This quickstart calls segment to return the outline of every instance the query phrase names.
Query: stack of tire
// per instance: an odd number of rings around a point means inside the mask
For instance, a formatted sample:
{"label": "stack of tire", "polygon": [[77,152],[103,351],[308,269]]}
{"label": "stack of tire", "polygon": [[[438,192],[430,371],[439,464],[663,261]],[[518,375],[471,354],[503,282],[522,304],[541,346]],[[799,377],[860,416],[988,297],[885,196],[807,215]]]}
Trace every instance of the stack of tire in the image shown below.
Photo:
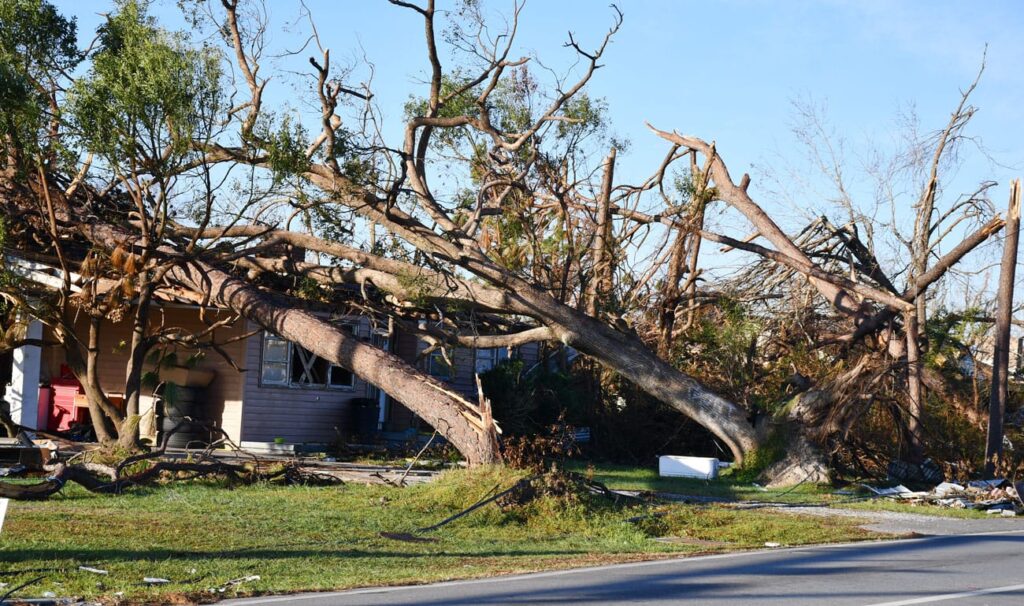
{"label": "stack of tire", "polygon": [[[165,390],[161,398],[161,418],[159,426],[161,430],[157,443],[162,443],[166,436],[170,434],[167,445],[171,448],[201,448],[210,444],[210,434],[204,413],[207,392],[206,388],[175,386],[174,389]],[[180,428],[172,434],[170,433],[180,424]]]}
{"label": "stack of tire", "polygon": [[351,420],[350,420],[352,431],[356,438],[366,443],[371,442],[378,431],[378,424],[380,408],[378,403],[375,399],[367,398],[355,398],[350,401]]}

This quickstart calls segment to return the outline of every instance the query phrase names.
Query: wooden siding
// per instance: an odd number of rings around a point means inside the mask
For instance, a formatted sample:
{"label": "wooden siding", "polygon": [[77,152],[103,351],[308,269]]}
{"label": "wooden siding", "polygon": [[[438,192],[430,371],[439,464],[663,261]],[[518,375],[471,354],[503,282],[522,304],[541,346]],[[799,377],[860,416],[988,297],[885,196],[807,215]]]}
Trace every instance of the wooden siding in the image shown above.
{"label": "wooden siding", "polygon": [[[236,370],[216,352],[208,351],[198,367],[214,370],[217,374],[207,392],[206,413],[209,419],[219,426],[234,440],[240,439],[243,373]],[[100,334],[99,377],[102,389],[107,393],[124,394],[128,355],[127,345],[131,339],[131,316],[127,314],[120,322],[103,321]],[[155,329],[162,325],[166,327],[180,327],[186,331],[198,331],[205,328],[197,309],[189,307],[168,306],[152,308],[151,324]],[[60,376],[60,368],[66,361],[64,349],[58,347],[46,347],[41,366],[41,381],[47,382]],[[245,342],[237,341],[224,345],[223,349],[241,369],[245,369]],[[214,332],[214,339],[219,343],[242,334],[241,321],[233,326],[221,328]],[[74,326],[77,334],[84,340],[88,334],[88,321],[83,313]],[[223,318],[214,310],[207,310],[206,317],[208,323]],[[182,361],[195,350],[181,349],[178,354]],[[53,341],[52,333],[43,337]]]}
{"label": "wooden siding", "polygon": [[[339,435],[351,434],[351,399],[367,397],[367,383],[356,375],[354,387],[322,389],[261,385],[259,372],[262,353],[262,333],[247,341],[246,365],[253,370],[245,378],[241,426],[242,440],[270,443],[279,437],[290,443],[329,443],[337,440]],[[357,336],[361,339],[369,339],[369,321],[365,318],[353,318],[352,322],[357,323]]]}
{"label": "wooden siding", "polygon": [[[385,431],[401,431],[407,428],[418,426],[417,418],[414,413],[394,398],[389,398],[389,404],[384,426]],[[419,340],[413,335],[401,333],[396,335],[396,342],[393,348],[394,353],[405,361],[415,364],[419,368],[424,368],[424,364],[415,362],[417,354],[421,349]],[[383,391],[387,392],[386,386],[382,386]]]}
{"label": "wooden siding", "polygon": [[[476,356],[475,350],[467,348],[455,348],[448,353],[452,359],[454,372],[450,380],[446,381],[455,390],[475,403],[479,399],[475,382]],[[395,354],[425,372],[429,372],[429,360],[425,357],[418,359],[419,355],[427,348],[427,343],[410,334],[398,334]],[[417,426],[417,416],[396,400],[392,400],[385,423],[385,429],[392,431],[399,431],[411,426]],[[515,356],[523,360],[525,369],[532,367],[539,359],[539,343],[530,343],[516,349]]]}

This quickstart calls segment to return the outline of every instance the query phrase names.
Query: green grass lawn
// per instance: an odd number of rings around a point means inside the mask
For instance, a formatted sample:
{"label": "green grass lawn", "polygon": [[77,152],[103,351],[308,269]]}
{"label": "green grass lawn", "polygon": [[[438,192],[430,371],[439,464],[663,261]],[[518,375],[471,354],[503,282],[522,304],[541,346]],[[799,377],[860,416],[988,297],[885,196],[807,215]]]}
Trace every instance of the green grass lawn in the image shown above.
{"label": "green grass lawn", "polygon": [[807,502],[820,503],[835,496],[831,487],[812,484],[805,484],[792,488],[766,490],[749,481],[739,481],[727,474],[713,480],[708,480],[674,477],[659,477],[657,469],[609,464],[590,464],[582,462],[572,462],[568,467],[573,470],[586,475],[615,489],[649,491],[713,497],[738,501]]}
{"label": "green grass lawn", "polygon": [[[96,496],[74,487],[46,502],[12,502],[0,538],[0,594],[39,575],[43,579],[13,597],[30,597],[52,592],[58,596],[117,599],[130,602],[164,602],[179,599],[209,600],[239,595],[423,582],[758,547],[769,541],[790,545],[876,538],[846,519],[822,519],[771,512],[674,505],[616,505],[599,498],[558,499],[547,497],[504,511],[493,503],[431,534],[437,542],[401,542],[380,537],[380,532],[408,532],[438,521],[479,500],[496,486],[509,487],[523,472],[487,469],[449,472],[434,483],[402,489],[383,486],[287,487],[265,485],[231,488],[211,484],[181,483],[137,489],[120,496]],[[218,593],[209,592],[230,580],[253,575],[261,577]],[[170,579],[170,585],[145,586],[143,576]],[[78,570],[84,565],[109,571],[103,576]],[[679,536],[679,542],[663,543],[654,538]],[[637,523],[626,519],[647,515]]]}

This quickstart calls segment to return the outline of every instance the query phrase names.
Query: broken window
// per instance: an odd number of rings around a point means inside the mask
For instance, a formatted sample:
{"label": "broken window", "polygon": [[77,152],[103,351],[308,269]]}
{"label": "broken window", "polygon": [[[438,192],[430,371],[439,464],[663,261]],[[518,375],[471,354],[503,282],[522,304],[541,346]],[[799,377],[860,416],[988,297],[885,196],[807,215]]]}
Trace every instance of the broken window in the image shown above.
{"label": "broken window", "polygon": [[[261,364],[261,385],[312,388],[352,388],[355,384],[355,376],[351,371],[335,365],[300,346],[290,342],[269,332],[264,332],[263,353]],[[356,325],[343,325],[343,329],[356,334]]]}

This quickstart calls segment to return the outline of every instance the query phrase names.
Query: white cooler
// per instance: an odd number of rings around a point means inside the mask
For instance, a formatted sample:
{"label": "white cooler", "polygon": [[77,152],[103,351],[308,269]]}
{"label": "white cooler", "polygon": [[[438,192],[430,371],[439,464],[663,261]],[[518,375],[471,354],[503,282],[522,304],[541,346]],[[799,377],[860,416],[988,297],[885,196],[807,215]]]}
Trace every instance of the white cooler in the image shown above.
{"label": "white cooler", "polygon": [[686,456],[676,456],[667,455],[659,457],[659,475],[663,477],[682,477],[706,479],[717,479],[720,464],[718,458],[713,458]]}

